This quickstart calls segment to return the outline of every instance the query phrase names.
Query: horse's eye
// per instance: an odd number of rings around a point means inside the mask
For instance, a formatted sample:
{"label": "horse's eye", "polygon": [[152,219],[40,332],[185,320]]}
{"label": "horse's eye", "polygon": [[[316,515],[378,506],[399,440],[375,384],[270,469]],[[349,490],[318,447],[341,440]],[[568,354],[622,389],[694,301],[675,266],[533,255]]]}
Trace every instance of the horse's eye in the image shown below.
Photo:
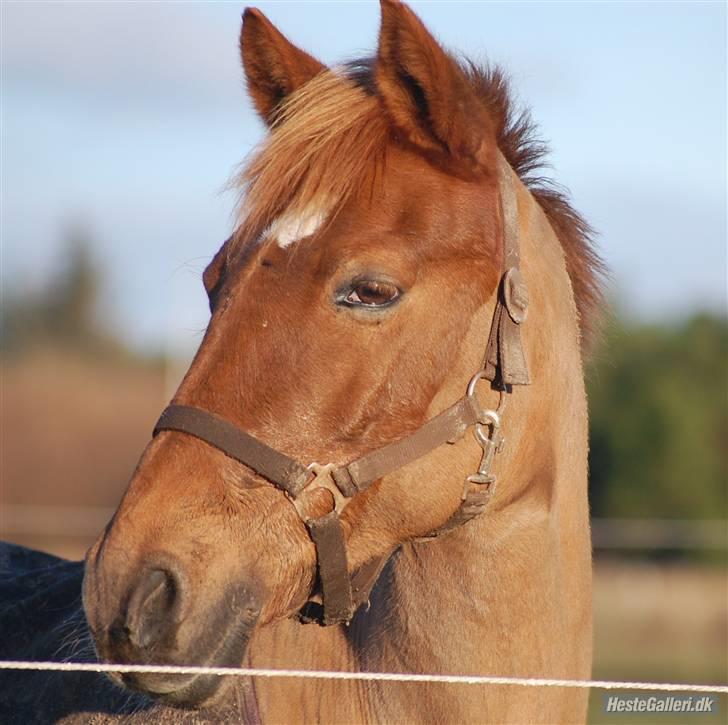
{"label": "horse's eye", "polygon": [[389,282],[369,280],[365,280],[354,284],[343,301],[350,306],[369,307],[383,307],[391,304],[397,300],[400,295],[400,291],[397,286]]}

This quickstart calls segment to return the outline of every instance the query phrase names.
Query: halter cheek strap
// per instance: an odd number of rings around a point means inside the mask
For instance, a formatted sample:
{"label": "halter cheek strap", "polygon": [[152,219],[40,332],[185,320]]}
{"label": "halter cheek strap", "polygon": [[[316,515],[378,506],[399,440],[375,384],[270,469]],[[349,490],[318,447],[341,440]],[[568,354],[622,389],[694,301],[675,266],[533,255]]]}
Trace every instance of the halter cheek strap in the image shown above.
{"label": "halter cheek strap", "polygon": [[[529,384],[529,378],[519,327],[525,319],[528,303],[527,290],[519,270],[520,256],[518,238],[517,205],[512,170],[499,153],[502,222],[503,226],[504,267],[482,368],[471,379],[464,397],[409,435],[342,465],[313,463],[306,466],[215,414],[192,406],[172,405],[165,409],[154,428],[155,437],[160,431],[177,431],[197,437],[253,470],[285,492],[303,521],[316,548],[319,588],[301,612],[302,621],[317,621],[325,625],[349,622],[357,608],[366,601],[387,559],[383,557],[371,560],[350,576],[340,515],[354,496],[368,489],[374,482],[416,460],[442,445],[458,441],[471,426],[483,453],[478,471],[465,479],[460,507],[440,528],[422,539],[430,539],[461,525],[483,512],[493,493],[496,480],[491,471],[492,462],[502,443],[501,418],[511,386]],[[305,502],[310,491],[325,488],[331,495],[332,509],[321,517],[308,517]],[[483,379],[489,380],[500,393],[500,403],[496,411],[482,409],[476,394],[477,383]]]}

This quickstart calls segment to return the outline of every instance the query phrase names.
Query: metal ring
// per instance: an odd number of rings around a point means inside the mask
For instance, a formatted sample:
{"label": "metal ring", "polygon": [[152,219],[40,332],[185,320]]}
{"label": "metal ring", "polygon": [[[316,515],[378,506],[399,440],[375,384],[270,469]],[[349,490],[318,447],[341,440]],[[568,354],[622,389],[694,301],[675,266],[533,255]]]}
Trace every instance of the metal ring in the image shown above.
{"label": "metal ring", "polygon": [[[499,390],[499,402],[496,410],[487,409],[481,410],[477,421],[483,425],[492,425],[497,429],[500,425],[500,416],[504,411],[506,404],[506,396],[504,390]],[[470,380],[467,387],[466,396],[476,403],[478,408],[480,404],[475,394],[476,386],[480,380],[486,379],[486,370],[479,370]]]}
{"label": "metal ring", "polygon": [[468,383],[466,395],[469,397],[474,397],[475,391],[477,384],[481,379],[485,379],[486,374],[485,370],[480,370],[476,372]]}

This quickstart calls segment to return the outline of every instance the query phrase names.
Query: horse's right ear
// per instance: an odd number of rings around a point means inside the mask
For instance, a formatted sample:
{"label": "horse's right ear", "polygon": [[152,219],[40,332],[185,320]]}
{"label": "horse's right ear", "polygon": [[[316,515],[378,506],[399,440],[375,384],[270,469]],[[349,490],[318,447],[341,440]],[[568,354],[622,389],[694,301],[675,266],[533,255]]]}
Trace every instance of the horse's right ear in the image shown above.
{"label": "horse's right ear", "polygon": [[240,38],[240,50],[249,93],[258,112],[266,124],[271,124],[278,106],[287,96],[326,68],[326,66],[304,51],[291,44],[265,16],[262,12],[255,8],[245,8]]}

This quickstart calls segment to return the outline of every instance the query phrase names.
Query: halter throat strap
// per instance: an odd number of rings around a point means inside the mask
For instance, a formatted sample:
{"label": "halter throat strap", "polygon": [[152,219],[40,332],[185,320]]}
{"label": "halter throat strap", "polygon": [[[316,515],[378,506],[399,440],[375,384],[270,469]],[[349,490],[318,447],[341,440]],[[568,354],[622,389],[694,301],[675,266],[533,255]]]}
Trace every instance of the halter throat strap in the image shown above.
{"label": "halter throat strap", "polygon": [[[377,558],[368,562],[350,576],[340,515],[352,498],[370,487],[374,482],[415,461],[441,445],[457,442],[471,426],[483,453],[478,471],[465,479],[460,507],[440,528],[423,538],[427,540],[458,527],[483,512],[493,493],[496,479],[491,472],[492,461],[502,442],[500,430],[502,410],[513,385],[527,385],[530,381],[519,328],[527,316],[528,293],[520,271],[517,198],[515,191],[514,172],[499,152],[501,214],[503,234],[504,272],[499,283],[495,308],[482,368],[472,377],[465,396],[409,435],[370,452],[346,464],[303,464],[251,435],[232,423],[212,413],[192,406],[171,405],[164,410],[154,428],[154,436],[163,431],[176,431],[191,435],[222,451],[269,481],[285,492],[303,521],[316,548],[319,588],[301,612],[302,621],[315,621],[327,625],[349,622],[357,608],[366,601],[388,557]],[[325,516],[309,517],[305,504],[306,494],[318,488],[324,488],[331,494],[332,508]],[[489,380],[502,395],[497,411],[483,409],[475,393],[480,379]]]}

